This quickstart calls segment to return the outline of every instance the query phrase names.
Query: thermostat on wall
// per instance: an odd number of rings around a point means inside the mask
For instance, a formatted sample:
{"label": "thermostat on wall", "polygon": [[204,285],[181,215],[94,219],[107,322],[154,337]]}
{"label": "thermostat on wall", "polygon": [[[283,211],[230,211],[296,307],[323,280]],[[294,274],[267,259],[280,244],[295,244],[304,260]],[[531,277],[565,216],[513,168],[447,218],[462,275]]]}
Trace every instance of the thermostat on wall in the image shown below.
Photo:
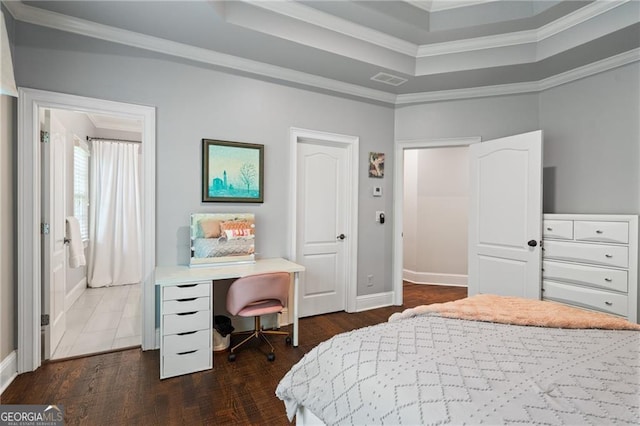
{"label": "thermostat on wall", "polygon": [[378,197],[382,196],[382,187],[376,186],[377,187],[373,187],[373,195],[374,197]]}

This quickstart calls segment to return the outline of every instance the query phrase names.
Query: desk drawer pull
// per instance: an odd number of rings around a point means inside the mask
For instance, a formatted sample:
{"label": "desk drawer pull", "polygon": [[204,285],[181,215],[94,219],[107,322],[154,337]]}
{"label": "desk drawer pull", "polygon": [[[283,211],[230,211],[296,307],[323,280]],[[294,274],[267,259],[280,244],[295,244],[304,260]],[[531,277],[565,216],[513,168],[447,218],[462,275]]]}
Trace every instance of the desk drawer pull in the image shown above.
{"label": "desk drawer pull", "polygon": [[613,255],[609,254],[605,254],[605,257],[608,258],[613,258]]}
{"label": "desk drawer pull", "polygon": [[194,287],[198,285],[199,284],[195,283],[193,284],[189,284],[177,285],[178,288],[187,288]]}
{"label": "desk drawer pull", "polygon": [[612,302],[606,301],[605,300],[605,305],[610,306],[614,305],[613,304]]}
{"label": "desk drawer pull", "polygon": [[177,313],[176,315],[182,316],[193,315],[197,313],[199,311],[195,311],[191,312]]}
{"label": "desk drawer pull", "polygon": [[603,231],[601,230],[596,230],[595,232],[598,234],[603,234]]}
{"label": "desk drawer pull", "polygon": [[186,332],[177,333],[177,335],[182,336],[194,334],[198,332],[197,329],[196,331],[192,331]]}
{"label": "desk drawer pull", "polygon": [[186,355],[191,354],[196,352],[198,350],[192,350],[190,351],[182,352],[175,354],[178,355]]}
{"label": "desk drawer pull", "polygon": [[190,298],[178,299],[175,301],[179,302],[188,302],[196,300],[198,298],[192,297],[194,298]]}
{"label": "desk drawer pull", "polygon": [[613,281],[611,278],[604,278],[604,281],[609,282],[609,283]]}

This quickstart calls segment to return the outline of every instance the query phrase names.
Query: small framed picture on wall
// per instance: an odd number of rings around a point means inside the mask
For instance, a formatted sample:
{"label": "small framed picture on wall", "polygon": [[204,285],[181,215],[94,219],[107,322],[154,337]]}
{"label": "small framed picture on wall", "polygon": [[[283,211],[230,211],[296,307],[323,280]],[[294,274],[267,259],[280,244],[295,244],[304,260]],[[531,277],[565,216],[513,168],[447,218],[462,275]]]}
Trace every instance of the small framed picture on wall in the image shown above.
{"label": "small framed picture on wall", "polygon": [[369,177],[374,178],[384,178],[384,168],[385,154],[383,153],[369,152]]}

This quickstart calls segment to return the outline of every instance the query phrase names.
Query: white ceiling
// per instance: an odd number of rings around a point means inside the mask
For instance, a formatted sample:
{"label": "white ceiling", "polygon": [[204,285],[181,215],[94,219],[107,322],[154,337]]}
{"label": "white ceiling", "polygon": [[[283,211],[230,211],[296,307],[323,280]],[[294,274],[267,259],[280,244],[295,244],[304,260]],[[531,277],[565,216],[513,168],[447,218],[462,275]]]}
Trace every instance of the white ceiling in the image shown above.
{"label": "white ceiling", "polygon": [[[16,20],[72,32],[285,82],[396,104],[497,94],[532,92],[640,59],[640,0],[603,1],[537,0],[474,0],[340,1],[147,1],[28,1],[3,3]],[[371,78],[380,73],[391,75],[387,79],[399,84],[388,84]]]}

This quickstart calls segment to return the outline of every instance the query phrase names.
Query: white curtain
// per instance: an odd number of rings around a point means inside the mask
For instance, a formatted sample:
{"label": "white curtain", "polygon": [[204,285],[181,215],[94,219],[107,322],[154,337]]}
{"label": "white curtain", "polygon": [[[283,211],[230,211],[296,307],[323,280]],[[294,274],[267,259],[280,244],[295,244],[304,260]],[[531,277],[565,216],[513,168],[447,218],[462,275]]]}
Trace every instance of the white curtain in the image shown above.
{"label": "white curtain", "polygon": [[89,242],[88,283],[90,287],[100,287],[139,283],[141,279],[141,220],[139,170],[139,144],[93,139],[90,174]]}

